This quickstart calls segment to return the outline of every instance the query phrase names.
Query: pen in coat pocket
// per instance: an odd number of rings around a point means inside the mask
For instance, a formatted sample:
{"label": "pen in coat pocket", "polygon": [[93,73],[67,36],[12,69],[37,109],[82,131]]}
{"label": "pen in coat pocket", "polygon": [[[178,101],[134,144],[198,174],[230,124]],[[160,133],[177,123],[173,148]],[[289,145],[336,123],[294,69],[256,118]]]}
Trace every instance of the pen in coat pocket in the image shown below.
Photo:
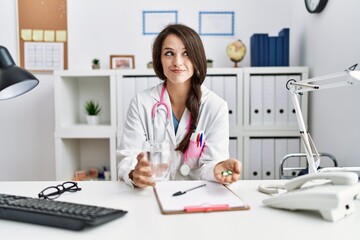
{"label": "pen in coat pocket", "polygon": [[203,137],[203,133],[201,132],[200,131],[197,135],[196,139],[197,147],[202,147],[203,143],[203,139],[204,141]]}

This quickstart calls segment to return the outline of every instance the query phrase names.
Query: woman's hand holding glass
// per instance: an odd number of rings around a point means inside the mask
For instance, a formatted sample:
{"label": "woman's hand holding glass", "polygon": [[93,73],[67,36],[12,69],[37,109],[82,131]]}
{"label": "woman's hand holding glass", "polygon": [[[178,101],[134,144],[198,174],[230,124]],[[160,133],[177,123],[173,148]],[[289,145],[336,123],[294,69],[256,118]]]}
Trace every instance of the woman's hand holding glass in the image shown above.
{"label": "woman's hand holding glass", "polygon": [[149,186],[153,186],[156,184],[155,183],[152,178],[152,174],[151,165],[149,161],[145,158],[145,153],[141,153],[137,155],[137,161],[138,161],[135,167],[135,169],[130,172],[130,178],[133,182],[135,186],[142,188]]}
{"label": "woman's hand holding glass", "polygon": [[235,159],[228,159],[226,160],[221,162],[216,165],[214,169],[214,175],[217,180],[221,183],[232,183],[237,181],[240,177],[242,167],[241,162]]}
{"label": "woman's hand holding glass", "polygon": [[143,145],[143,153],[140,153],[137,157],[137,164],[134,170],[130,172],[130,177],[135,185],[142,188],[148,186],[154,186],[156,181],[163,181],[169,179],[170,163],[171,158],[170,145],[168,141],[161,142],[149,141],[145,141]]}

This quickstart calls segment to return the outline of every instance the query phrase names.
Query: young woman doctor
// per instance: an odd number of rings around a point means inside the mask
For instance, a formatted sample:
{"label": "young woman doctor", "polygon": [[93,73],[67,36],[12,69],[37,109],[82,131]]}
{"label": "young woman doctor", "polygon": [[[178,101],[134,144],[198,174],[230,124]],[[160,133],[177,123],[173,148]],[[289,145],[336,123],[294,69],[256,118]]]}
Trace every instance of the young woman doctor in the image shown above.
{"label": "young woman doctor", "polygon": [[[193,29],[181,24],[174,24],[166,27],[156,38],[153,45],[152,55],[155,74],[164,82],[156,86],[139,93],[133,98],[130,104],[124,126],[122,141],[119,147],[118,152],[121,158],[118,167],[119,178],[129,184],[142,188],[156,185],[151,177],[150,163],[144,158],[144,153],[140,153],[144,141],[156,138],[169,141],[173,150],[170,171],[170,180],[188,180],[197,179],[230,183],[237,181],[240,177],[241,163],[235,159],[229,159],[229,132],[228,107],[226,102],[204,86],[202,84],[206,76],[207,66],[205,53],[202,42],[199,36]],[[186,162],[186,152],[192,133],[202,135],[203,147],[197,163],[187,170],[182,169]],[[151,115],[154,104],[158,104],[157,109],[165,108],[164,115],[157,111],[156,116]],[[171,120],[166,124],[166,109],[167,105]]]}

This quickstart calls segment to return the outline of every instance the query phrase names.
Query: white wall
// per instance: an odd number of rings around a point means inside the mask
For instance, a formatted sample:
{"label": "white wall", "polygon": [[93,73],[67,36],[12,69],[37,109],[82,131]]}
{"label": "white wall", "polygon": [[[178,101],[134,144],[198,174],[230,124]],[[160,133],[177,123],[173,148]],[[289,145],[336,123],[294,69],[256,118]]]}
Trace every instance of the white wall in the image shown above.
{"label": "white wall", "polygon": [[[208,57],[213,59],[215,67],[231,67],[232,63],[226,58],[225,49],[227,44],[239,37],[249,47],[250,36],[256,32],[264,32],[276,35],[281,28],[290,27],[291,40],[290,65],[308,65],[313,76],[325,74],[341,70],[359,60],[359,31],[352,33],[352,27],[355,31],[360,18],[357,12],[360,2],[356,0],[330,1],[324,12],[319,15],[311,15],[306,12],[303,0],[229,0],[225,1],[211,0],[188,0],[178,1],[156,0],[139,0],[135,2],[131,0],[68,0],[68,21],[69,69],[91,69],[91,58],[99,57],[103,68],[109,68],[109,55],[114,54],[135,54],[137,68],[144,68],[151,57],[151,46],[154,36],[142,36],[142,10],[178,10],[179,21],[198,30],[198,11],[235,11],[235,37],[202,37]],[[54,140],[53,77],[48,75],[40,75],[40,85],[32,91],[20,97],[0,103],[0,180],[55,180]],[[331,92],[315,94],[310,116],[311,129],[320,150],[330,152],[347,165],[356,163],[357,150],[359,146],[357,139],[359,132],[360,109],[355,104],[360,98],[359,90],[351,89],[335,90]],[[0,44],[7,47],[17,63],[18,61],[16,0],[0,0]],[[240,66],[250,66],[249,51]],[[335,123],[346,122],[336,127]],[[331,126],[336,129],[330,132]]]}
{"label": "white wall", "polygon": [[[53,77],[48,75],[38,75],[40,82],[38,86],[33,90],[23,95],[13,99],[0,102],[0,180],[37,180],[54,179],[55,170],[54,153],[54,141],[53,137],[54,127],[54,116]],[[7,47],[15,62],[18,63],[17,22],[17,17],[16,0],[0,0],[0,45]]]}
{"label": "white wall", "polygon": [[[293,5],[294,12],[293,24],[298,29],[297,33],[300,44],[298,56],[301,57],[300,64],[306,65],[310,67],[310,77],[314,77],[341,71],[349,67],[355,63],[360,63],[360,33],[359,29],[360,17],[359,13],[360,5],[360,1],[356,0],[343,0],[341,1],[328,1],[327,5],[323,12],[319,14],[309,14],[304,11],[294,11],[303,7],[303,1],[295,1]],[[332,153],[343,166],[360,166],[360,141],[358,140],[360,135],[360,84],[356,85],[358,86],[325,90],[311,94],[310,99],[310,110],[309,114],[310,130],[319,151]]]}
{"label": "white wall", "polygon": [[[260,0],[229,0],[225,1],[213,0],[184,0],[180,1],[148,0],[137,0],[135,5],[134,0],[77,0],[68,2],[69,59],[69,69],[91,69],[91,59],[98,57],[105,68],[109,68],[109,56],[113,54],[131,54],[135,55],[136,68],[146,68],[146,63],[151,61],[151,47],[155,35],[142,35],[142,10],[178,10],[178,21],[198,30],[199,26],[198,11],[235,11],[235,37],[218,37],[206,36],[202,37],[208,58],[214,59],[214,67],[232,67],[233,63],[228,59],[225,52],[227,44],[237,39],[241,39],[246,46],[250,46],[249,41],[251,35],[255,32],[265,32],[277,35],[282,28],[289,27],[291,20],[291,1],[285,0],[274,0],[270,1]],[[240,66],[250,66],[250,54],[247,54]],[[298,65],[296,56],[292,61]]]}

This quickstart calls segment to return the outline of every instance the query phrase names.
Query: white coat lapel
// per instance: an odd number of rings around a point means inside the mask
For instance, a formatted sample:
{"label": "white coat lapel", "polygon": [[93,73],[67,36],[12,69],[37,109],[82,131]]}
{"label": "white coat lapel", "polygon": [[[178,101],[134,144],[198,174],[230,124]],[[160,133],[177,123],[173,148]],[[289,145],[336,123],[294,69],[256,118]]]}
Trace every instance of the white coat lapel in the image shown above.
{"label": "white coat lapel", "polygon": [[[179,144],[186,134],[187,134],[189,126],[189,119],[191,114],[189,110],[187,109],[186,108],[179,124],[176,136],[176,140]],[[202,95],[201,99],[200,114],[203,106],[202,102],[203,103],[204,103],[209,94],[209,90],[203,85],[201,87]]]}
{"label": "white coat lapel", "polygon": [[156,101],[160,101],[161,87],[162,89],[163,84],[158,84],[157,86],[151,89],[149,95],[150,93],[150,96],[154,98]]}
{"label": "white coat lapel", "polygon": [[169,96],[167,91],[165,91],[164,96],[164,101],[165,101],[169,108],[169,112],[170,116],[169,123],[167,127],[168,137],[169,135],[172,143],[175,147],[177,146],[175,136],[175,132],[173,123],[172,108]]}
{"label": "white coat lapel", "polygon": [[[165,132],[160,129],[164,129],[167,121],[167,111],[165,106],[163,105],[159,105],[155,113],[155,129],[157,137],[156,138],[160,140],[163,140],[164,136],[166,136]],[[170,140],[173,144],[176,147],[175,134],[172,119],[172,112],[171,105],[167,91],[165,91],[164,96],[164,101],[167,105],[169,109],[169,111],[170,117],[168,121],[169,121],[166,127],[167,135]],[[160,84],[150,92],[150,95],[158,102],[160,101],[160,97],[161,91],[163,84]]]}
{"label": "white coat lapel", "polygon": [[[176,136],[177,142],[180,142],[188,132],[190,114],[191,114],[189,110],[187,109],[185,109],[184,113],[179,124],[179,125]],[[209,94],[209,90],[203,85],[202,84],[201,89],[202,93],[200,110],[200,112],[203,106],[202,105]]]}
{"label": "white coat lapel", "polygon": [[185,110],[180,121],[177,132],[176,136],[176,140],[179,144],[181,141],[187,133],[188,131],[188,124],[190,116],[190,111],[187,109],[185,109]]}

